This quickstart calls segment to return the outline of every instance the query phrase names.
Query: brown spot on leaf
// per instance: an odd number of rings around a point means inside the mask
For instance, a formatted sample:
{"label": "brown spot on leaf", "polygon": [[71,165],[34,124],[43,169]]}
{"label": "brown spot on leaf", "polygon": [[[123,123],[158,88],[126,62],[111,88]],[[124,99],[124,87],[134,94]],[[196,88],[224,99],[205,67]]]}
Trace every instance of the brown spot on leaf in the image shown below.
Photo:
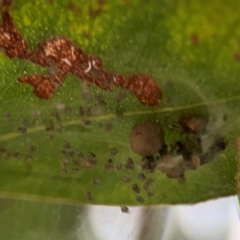
{"label": "brown spot on leaf", "polygon": [[[102,61],[99,57],[90,55],[86,53],[70,40],[65,37],[56,37],[42,41],[38,45],[37,50],[29,53],[28,45],[26,41],[17,30],[14,25],[11,16],[7,11],[2,13],[3,24],[0,28],[0,47],[4,48],[6,55],[11,58],[17,57],[23,60],[28,60],[45,67],[57,69],[54,74],[41,75],[19,76],[19,82],[30,84],[34,87],[34,92],[39,98],[46,99],[50,98],[55,92],[58,86],[61,85],[68,73],[72,73],[79,78],[87,81],[88,85],[95,85],[103,89],[112,91],[116,85],[117,86],[127,89],[136,96],[143,105],[155,106],[159,105],[159,101],[162,97],[161,91],[153,77],[151,75],[141,74],[135,74],[130,77],[123,76],[106,71],[103,66]],[[102,12],[102,8],[100,4],[97,9],[90,9],[90,16],[96,16]],[[70,5],[70,8],[77,9],[74,6]]]}
{"label": "brown spot on leaf", "polygon": [[140,189],[138,185],[137,184],[133,184],[132,186],[132,190],[137,193],[140,193]]}

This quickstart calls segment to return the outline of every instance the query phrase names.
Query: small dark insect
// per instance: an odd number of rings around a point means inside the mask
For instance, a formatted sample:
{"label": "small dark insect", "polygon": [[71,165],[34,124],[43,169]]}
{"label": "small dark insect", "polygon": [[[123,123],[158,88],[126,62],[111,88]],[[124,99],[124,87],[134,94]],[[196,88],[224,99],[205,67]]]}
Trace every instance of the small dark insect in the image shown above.
{"label": "small dark insect", "polygon": [[48,126],[47,125],[45,129],[46,131],[50,131],[54,130],[54,125],[52,124]]}
{"label": "small dark insect", "polygon": [[133,184],[132,186],[132,190],[137,193],[141,192],[140,191],[140,189],[138,185],[137,184]]}
{"label": "small dark insect", "polygon": [[10,113],[7,112],[7,114],[6,112],[4,116],[6,121],[10,121],[11,120],[11,116]]}
{"label": "small dark insect", "polygon": [[110,132],[112,129],[112,124],[111,123],[107,123],[105,126],[105,130],[106,132]]}
{"label": "small dark insect", "polygon": [[116,156],[114,155],[118,154],[118,150],[115,148],[111,148],[110,151],[111,155]]}
{"label": "small dark insect", "polygon": [[131,181],[131,178],[127,177],[128,176],[123,176],[123,181],[127,183]]}
{"label": "small dark insect", "polygon": [[137,196],[136,199],[139,203],[143,203],[145,201],[143,197],[139,196]]}
{"label": "small dark insect", "polygon": [[143,181],[147,178],[146,177],[143,173],[139,173],[138,176],[139,179]]}
{"label": "small dark insect", "polygon": [[100,179],[98,178],[94,178],[93,180],[93,184],[96,186],[98,186],[100,183]]}
{"label": "small dark insect", "polygon": [[125,213],[129,213],[129,208],[127,206],[123,206],[122,204],[121,208],[121,212]]}
{"label": "small dark insect", "polygon": [[127,160],[126,164],[125,165],[126,169],[133,170],[134,170],[134,164],[133,160],[129,157]]}
{"label": "small dark insect", "polygon": [[23,127],[19,127],[18,130],[21,134],[25,134],[27,131],[27,129]]}
{"label": "small dark insect", "polygon": [[92,194],[88,191],[86,195],[86,197],[88,201],[92,201],[93,197],[92,199]]}
{"label": "small dark insect", "polygon": [[122,168],[122,163],[117,163],[116,165],[116,169],[119,170],[123,169]]}
{"label": "small dark insect", "polygon": [[75,174],[79,173],[80,169],[78,168],[72,168],[72,173]]}
{"label": "small dark insect", "polygon": [[107,162],[104,167],[104,169],[110,172],[112,172],[114,168],[113,164],[113,160],[110,158]]}

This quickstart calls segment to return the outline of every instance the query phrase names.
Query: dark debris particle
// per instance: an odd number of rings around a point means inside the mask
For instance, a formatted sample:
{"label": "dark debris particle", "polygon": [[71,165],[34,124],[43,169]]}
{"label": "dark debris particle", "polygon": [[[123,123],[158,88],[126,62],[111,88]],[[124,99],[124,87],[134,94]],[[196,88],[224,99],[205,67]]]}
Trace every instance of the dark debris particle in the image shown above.
{"label": "dark debris particle", "polygon": [[143,181],[147,178],[146,177],[143,173],[139,173],[138,176],[139,179]]}
{"label": "dark debris particle", "polygon": [[111,155],[115,156],[116,155],[118,154],[118,150],[115,148],[111,148],[110,151]]}
{"label": "dark debris particle", "polygon": [[116,169],[119,170],[123,169],[122,168],[122,163],[117,163],[116,165]]}
{"label": "dark debris particle", "polygon": [[149,156],[151,157],[143,157],[142,160],[142,164],[141,162],[142,168],[142,170],[150,173],[154,172],[156,165],[155,161],[154,160],[153,156]]}
{"label": "dark debris particle", "polygon": [[94,178],[93,180],[93,184],[96,186],[98,186],[100,183],[100,179],[98,178]]}
{"label": "dark debris particle", "polygon": [[110,158],[107,162],[104,167],[104,169],[110,172],[112,172],[114,168],[113,164],[113,160]]}
{"label": "dark debris particle", "polygon": [[105,130],[106,132],[110,132],[112,129],[112,124],[111,123],[107,123],[105,126]]}
{"label": "dark debris particle", "polygon": [[28,130],[24,127],[19,127],[18,130],[21,134],[25,134],[27,131]]}
{"label": "dark debris particle", "polygon": [[129,213],[129,208],[126,206],[122,205],[121,208],[121,212],[125,213]]}
{"label": "dark debris particle", "polygon": [[132,190],[137,193],[140,193],[140,189],[138,185],[137,184],[133,184],[132,186]]}
{"label": "dark debris particle", "polygon": [[143,203],[145,201],[143,197],[139,196],[137,196],[136,199],[139,203]]}
{"label": "dark debris particle", "polygon": [[127,160],[126,164],[125,165],[126,169],[133,170],[134,170],[134,163],[132,159],[132,158],[129,157]]}
{"label": "dark debris particle", "polygon": [[129,183],[131,180],[131,178],[126,176],[123,176],[123,181],[127,183]]}
{"label": "dark debris particle", "polygon": [[80,171],[80,169],[78,168],[72,168],[72,173],[74,174],[78,174]]}
{"label": "dark debris particle", "polygon": [[86,193],[86,197],[88,201],[92,201],[93,200],[92,195],[89,191]]}

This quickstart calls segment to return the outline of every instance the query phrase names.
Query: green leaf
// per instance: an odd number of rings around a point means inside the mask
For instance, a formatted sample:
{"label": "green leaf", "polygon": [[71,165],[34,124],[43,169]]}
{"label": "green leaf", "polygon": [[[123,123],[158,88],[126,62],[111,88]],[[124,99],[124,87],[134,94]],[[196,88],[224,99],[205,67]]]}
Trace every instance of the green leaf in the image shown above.
{"label": "green leaf", "polygon": [[[85,81],[69,73],[50,99],[39,99],[33,92],[32,86],[20,83],[17,79],[22,76],[47,73],[47,69],[32,62],[17,58],[10,59],[5,53],[1,53],[0,58],[1,77],[0,82],[0,163],[0,196],[5,197],[65,203],[88,203],[109,205],[166,204],[193,203],[210,199],[237,194],[239,190],[239,146],[240,124],[239,111],[240,95],[239,87],[240,61],[240,49],[239,45],[240,31],[239,15],[240,3],[236,0],[229,0],[227,6],[224,0],[218,1],[181,1],[137,0],[127,1],[113,0],[98,1],[48,0],[44,1],[18,0],[10,8],[10,13],[18,30],[29,45],[29,52],[36,51],[38,42],[55,37],[65,36],[88,54],[102,58],[106,71],[125,76],[136,74],[151,74],[164,95],[160,105],[152,107],[143,104],[128,90],[117,87],[112,91],[106,91],[94,85],[89,88]],[[180,119],[185,116],[197,116],[208,120],[207,131],[202,137],[203,144],[209,145],[217,135],[223,138],[226,145],[224,151],[213,153],[207,164],[202,164],[195,170],[188,170],[184,172],[186,181],[180,185],[177,179],[168,178],[164,172],[156,170],[152,173],[144,173],[147,178],[154,181],[149,192],[144,189],[145,182],[139,179],[138,174],[142,172],[141,157],[132,151],[129,142],[130,131],[135,125],[147,121],[155,122],[161,125],[165,134],[165,141],[169,149],[177,142],[188,142],[186,134],[182,134]],[[90,168],[89,163],[83,160],[92,157],[91,152],[96,156],[97,164]],[[134,170],[124,167],[129,156],[134,162]],[[140,187],[140,193],[135,193],[132,189],[133,183]],[[113,147],[119,152],[114,156],[110,152]],[[111,157],[114,167],[111,172],[111,163],[106,165]],[[122,170],[116,169],[117,164],[122,164]],[[130,178],[132,182],[126,183],[124,177]],[[140,195],[145,201],[138,200]],[[83,108],[86,115],[81,115]],[[121,96],[126,98],[120,101]]]}

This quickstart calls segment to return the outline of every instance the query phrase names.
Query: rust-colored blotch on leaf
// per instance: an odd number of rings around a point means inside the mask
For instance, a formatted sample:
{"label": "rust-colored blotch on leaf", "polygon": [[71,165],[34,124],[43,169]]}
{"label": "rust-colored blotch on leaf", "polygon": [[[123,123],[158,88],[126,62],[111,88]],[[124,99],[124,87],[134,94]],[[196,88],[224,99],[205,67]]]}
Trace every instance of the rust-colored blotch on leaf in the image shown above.
{"label": "rust-colored blotch on leaf", "polygon": [[[135,74],[130,77],[123,76],[118,74],[109,72],[104,69],[102,61],[98,56],[91,56],[78,47],[69,39],[65,37],[55,37],[38,43],[38,47],[35,51],[28,53],[29,50],[27,42],[21,35],[15,27],[9,12],[6,10],[2,14],[3,24],[0,28],[0,47],[5,48],[6,55],[10,58],[16,57],[20,59],[30,61],[45,67],[51,67],[56,69],[56,74],[23,76],[19,78],[20,82],[29,84],[34,87],[34,92],[39,98],[48,99],[54,94],[58,86],[62,84],[67,74],[71,73],[81,79],[87,80],[88,85],[96,85],[102,89],[111,91],[116,87],[120,87],[128,90],[135,95],[142,104],[152,106],[157,106],[162,97],[161,91],[153,77],[151,75],[141,74]],[[6,0],[2,2],[2,6],[9,6],[12,2]]]}

